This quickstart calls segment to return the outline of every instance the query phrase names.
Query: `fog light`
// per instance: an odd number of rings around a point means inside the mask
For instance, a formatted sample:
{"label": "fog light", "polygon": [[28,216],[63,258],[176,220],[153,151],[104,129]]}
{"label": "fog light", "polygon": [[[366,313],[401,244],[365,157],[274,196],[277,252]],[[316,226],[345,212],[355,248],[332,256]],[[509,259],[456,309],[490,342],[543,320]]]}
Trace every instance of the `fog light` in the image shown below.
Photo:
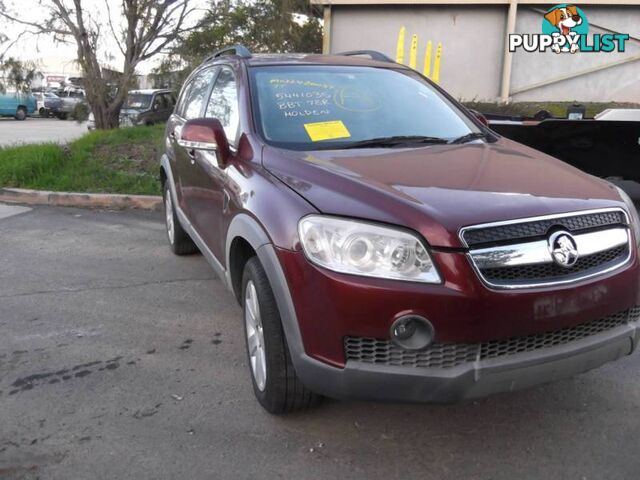
{"label": "fog light", "polygon": [[406,315],[395,320],[390,329],[391,339],[396,345],[404,349],[411,350],[422,350],[428,347],[433,341],[435,331],[433,326],[426,318],[415,315]]}

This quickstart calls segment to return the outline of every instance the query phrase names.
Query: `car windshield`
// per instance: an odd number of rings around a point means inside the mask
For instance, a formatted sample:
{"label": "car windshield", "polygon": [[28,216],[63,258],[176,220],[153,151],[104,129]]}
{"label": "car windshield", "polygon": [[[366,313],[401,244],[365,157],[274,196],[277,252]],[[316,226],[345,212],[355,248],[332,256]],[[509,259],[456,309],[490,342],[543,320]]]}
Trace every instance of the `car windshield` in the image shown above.
{"label": "car windshield", "polygon": [[319,66],[274,66],[251,68],[251,78],[256,126],[267,142],[275,146],[299,150],[335,149],[374,146],[401,146],[414,143],[439,143],[480,132],[477,126],[417,73],[409,70],[365,67]]}
{"label": "car windshield", "polygon": [[140,109],[140,110],[144,109],[148,109],[151,103],[152,95],[142,94],[129,94],[123,108]]}

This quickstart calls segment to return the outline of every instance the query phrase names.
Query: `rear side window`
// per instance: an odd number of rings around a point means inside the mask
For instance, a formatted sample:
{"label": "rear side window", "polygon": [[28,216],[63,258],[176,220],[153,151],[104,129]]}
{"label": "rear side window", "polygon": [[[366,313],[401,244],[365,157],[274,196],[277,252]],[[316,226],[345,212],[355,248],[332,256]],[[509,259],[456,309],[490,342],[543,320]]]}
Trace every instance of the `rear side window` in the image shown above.
{"label": "rear side window", "polygon": [[199,73],[191,79],[190,83],[186,86],[184,103],[181,107],[181,116],[187,120],[197,118],[201,116],[202,107],[207,94],[216,69],[210,68]]}
{"label": "rear side window", "polygon": [[234,144],[237,137],[239,124],[238,101],[237,83],[233,72],[227,68],[223,68],[218,76],[210,96],[207,106],[205,117],[220,119],[230,143]]}
{"label": "rear side window", "polygon": [[166,94],[157,94],[154,100],[154,108],[156,108],[159,110],[167,110],[169,107],[169,105]]}
{"label": "rear side window", "polygon": [[168,109],[173,109],[175,102],[173,95],[168,93],[164,93],[166,94],[161,94],[164,103]]}

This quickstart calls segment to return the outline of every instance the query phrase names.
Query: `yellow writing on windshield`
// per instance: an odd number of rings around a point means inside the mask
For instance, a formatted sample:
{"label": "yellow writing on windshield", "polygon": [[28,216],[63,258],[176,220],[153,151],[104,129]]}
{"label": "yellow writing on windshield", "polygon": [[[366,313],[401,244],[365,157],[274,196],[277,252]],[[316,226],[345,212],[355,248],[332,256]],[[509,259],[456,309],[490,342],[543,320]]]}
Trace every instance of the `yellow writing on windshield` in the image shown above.
{"label": "yellow writing on windshield", "polygon": [[285,79],[280,79],[274,78],[269,81],[270,84],[277,86],[292,85],[296,85],[306,87],[311,87],[327,89],[331,89],[335,88],[334,86],[329,84],[311,81],[307,80]]}
{"label": "yellow writing on windshield", "polygon": [[336,121],[332,121],[311,123],[304,124],[304,128],[312,141],[315,142],[319,141],[351,137],[350,133],[344,124],[340,119]]}

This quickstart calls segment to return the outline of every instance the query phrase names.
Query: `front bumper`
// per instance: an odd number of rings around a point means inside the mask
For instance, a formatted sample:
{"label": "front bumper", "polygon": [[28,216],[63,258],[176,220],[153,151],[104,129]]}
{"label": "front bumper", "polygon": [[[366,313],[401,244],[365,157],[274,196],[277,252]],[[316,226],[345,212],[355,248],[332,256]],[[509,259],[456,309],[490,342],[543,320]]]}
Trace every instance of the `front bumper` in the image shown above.
{"label": "front bumper", "polygon": [[344,367],[347,360],[344,347],[344,337],[365,337],[386,340],[390,338],[390,328],[394,321],[402,315],[413,314],[427,318],[435,328],[435,342],[442,344],[473,344],[522,337],[569,328],[611,315],[640,305],[640,264],[635,252],[630,262],[614,271],[597,277],[565,285],[517,290],[491,290],[482,284],[465,254],[457,252],[434,252],[433,256],[441,270],[445,283],[434,285],[361,277],[333,272],[312,265],[301,252],[277,250],[293,301],[305,351],[311,357],[333,366]]}
{"label": "front bumper", "polygon": [[[266,245],[258,249],[258,255],[268,275],[277,302],[295,370],[303,383],[313,391],[333,398],[423,402],[452,402],[499,392],[511,391],[572,376],[633,353],[640,338],[639,268],[636,256],[629,265],[602,277],[559,288],[535,289],[525,292],[492,292],[482,286],[460,254],[439,255],[440,265],[450,272],[456,272],[445,285],[428,286],[405,283],[400,290],[395,283],[368,280],[366,285],[356,277],[344,277],[321,271],[307,262],[300,252],[283,251]],[[494,345],[495,340],[510,346],[511,338],[524,343],[524,348],[501,350],[498,356],[482,355],[445,367],[364,362],[345,356],[345,338],[354,337],[388,340],[393,314],[403,310],[428,317],[435,327],[437,344]],[[584,334],[576,334],[584,325],[620,316],[620,321]],[[529,339],[544,336],[541,332],[560,333],[559,340],[530,348]]]}
{"label": "front bumper", "polygon": [[333,398],[392,401],[449,403],[484,396],[495,393],[513,391],[570,377],[587,371],[630,354],[634,351],[640,339],[640,330],[635,322],[630,321],[627,325],[563,345],[529,352],[469,363],[448,369],[426,369],[397,366],[375,365],[349,360],[343,369],[332,367],[302,354],[294,360],[296,371],[304,384],[314,391]]}

